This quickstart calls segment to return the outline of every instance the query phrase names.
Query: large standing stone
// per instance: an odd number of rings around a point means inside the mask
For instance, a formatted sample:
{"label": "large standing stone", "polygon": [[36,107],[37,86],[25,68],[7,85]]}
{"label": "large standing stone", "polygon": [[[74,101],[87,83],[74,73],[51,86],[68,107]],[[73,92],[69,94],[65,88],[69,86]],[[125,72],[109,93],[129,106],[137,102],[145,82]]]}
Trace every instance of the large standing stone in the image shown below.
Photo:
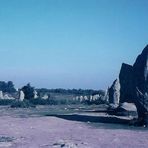
{"label": "large standing stone", "polygon": [[141,54],[137,57],[136,61],[133,66],[134,76],[135,81],[135,85],[143,94],[148,93],[148,46],[146,46]]}
{"label": "large standing stone", "polygon": [[119,105],[120,95],[120,86],[119,79],[116,79],[113,83],[111,87],[110,89],[109,87],[109,103],[112,104],[119,106],[117,105]]}
{"label": "large standing stone", "polygon": [[[146,124],[148,124],[148,85],[148,44],[144,49],[142,53],[137,57],[136,61],[133,66],[126,64],[123,63],[121,69],[119,76],[120,86],[121,84],[120,95],[120,103],[127,102],[132,102],[136,104],[139,120],[144,123],[146,120],[147,122]],[[112,102],[114,102],[113,91],[114,93],[114,87],[115,81],[112,87],[111,87],[109,99],[112,99]]]}
{"label": "large standing stone", "polygon": [[133,67],[130,65],[123,63],[120,71],[119,77],[120,85],[121,85],[120,92],[120,103],[127,102],[133,102],[132,98],[134,91],[133,93],[134,88],[134,84],[133,73]]}

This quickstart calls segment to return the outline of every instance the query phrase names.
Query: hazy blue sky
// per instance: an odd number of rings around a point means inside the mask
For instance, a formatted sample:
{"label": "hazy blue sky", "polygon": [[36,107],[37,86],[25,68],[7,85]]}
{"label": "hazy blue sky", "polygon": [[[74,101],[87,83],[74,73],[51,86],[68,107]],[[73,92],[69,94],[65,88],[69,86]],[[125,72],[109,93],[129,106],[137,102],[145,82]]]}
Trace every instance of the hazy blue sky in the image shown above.
{"label": "hazy blue sky", "polygon": [[112,82],[118,75],[122,62],[133,64],[136,57],[148,43],[148,0],[0,0],[0,80],[12,80],[18,86],[24,85],[28,82],[37,87],[59,88],[92,88],[96,89],[105,88],[110,85]]}

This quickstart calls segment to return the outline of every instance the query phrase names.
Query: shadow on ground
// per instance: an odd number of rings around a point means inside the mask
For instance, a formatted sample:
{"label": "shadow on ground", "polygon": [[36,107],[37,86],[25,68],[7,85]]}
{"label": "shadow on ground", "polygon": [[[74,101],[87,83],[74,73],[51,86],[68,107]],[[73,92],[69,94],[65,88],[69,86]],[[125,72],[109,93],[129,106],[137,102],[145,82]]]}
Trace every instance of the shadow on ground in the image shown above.
{"label": "shadow on ground", "polygon": [[130,120],[128,119],[123,119],[116,117],[102,117],[96,116],[82,115],[75,114],[71,115],[45,115],[47,116],[51,116],[64,119],[74,121],[86,122],[101,123],[112,123],[125,124],[129,124]]}

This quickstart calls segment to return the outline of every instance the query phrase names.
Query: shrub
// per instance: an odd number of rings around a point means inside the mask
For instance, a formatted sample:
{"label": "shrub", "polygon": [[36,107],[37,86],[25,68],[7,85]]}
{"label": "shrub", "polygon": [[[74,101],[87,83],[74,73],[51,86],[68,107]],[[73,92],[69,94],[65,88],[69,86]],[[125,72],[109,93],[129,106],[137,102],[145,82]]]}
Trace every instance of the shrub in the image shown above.
{"label": "shrub", "polygon": [[22,101],[14,100],[16,101],[12,103],[11,106],[13,108],[24,108],[35,107],[35,105],[34,105],[27,100]]}
{"label": "shrub", "polygon": [[17,92],[16,91],[16,90],[12,81],[4,82],[5,81],[0,81],[0,90],[4,92],[11,93]]}
{"label": "shrub", "polygon": [[57,105],[58,103],[59,102],[55,99],[48,99],[44,100],[46,99],[36,98],[38,99],[30,99],[29,102],[34,105]]}
{"label": "shrub", "polygon": [[45,99],[38,98],[36,99],[30,99],[29,102],[34,105],[61,105],[74,104],[78,104],[79,102],[74,100],[66,99],[60,99],[52,98],[44,100]]}
{"label": "shrub", "polygon": [[58,104],[64,105],[69,103],[68,102],[67,99],[61,99],[58,101]]}
{"label": "shrub", "polygon": [[25,99],[31,100],[29,99],[34,98],[34,87],[31,86],[29,82],[26,86],[22,87],[22,89],[20,89],[24,92],[25,96]]}
{"label": "shrub", "polygon": [[0,99],[0,105],[11,105],[14,101],[15,103],[15,100],[7,99]]}

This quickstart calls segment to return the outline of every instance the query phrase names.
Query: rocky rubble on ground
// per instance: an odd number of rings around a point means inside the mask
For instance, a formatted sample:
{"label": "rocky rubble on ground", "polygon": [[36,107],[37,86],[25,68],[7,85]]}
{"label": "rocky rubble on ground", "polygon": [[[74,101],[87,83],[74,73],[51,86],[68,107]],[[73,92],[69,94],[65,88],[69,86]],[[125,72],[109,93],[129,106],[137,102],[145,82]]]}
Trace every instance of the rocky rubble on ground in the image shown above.
{"label": "rocky rubble on ground", "polygon": [[78,148],[77,145],[78,144],[75,144],[69,141],[59,140],[59,141],[53,144],[53,148]]}

